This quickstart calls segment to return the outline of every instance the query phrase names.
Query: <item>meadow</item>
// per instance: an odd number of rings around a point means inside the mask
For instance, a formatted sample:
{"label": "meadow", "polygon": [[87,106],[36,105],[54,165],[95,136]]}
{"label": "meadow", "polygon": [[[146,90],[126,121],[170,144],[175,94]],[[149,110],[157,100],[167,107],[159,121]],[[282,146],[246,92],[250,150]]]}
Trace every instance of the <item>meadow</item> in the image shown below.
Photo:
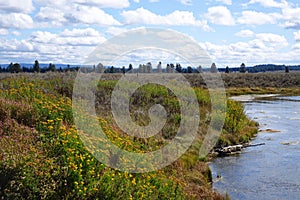
{"label": "meadow", "polygon": [[[212,190],[212,175],[207,163],[208,157],[199,157],[199,150],[208,128],[211,117],[211,111],[212,107],[208,90],[200,82],[199,76],[192,75],[188,77],[197,97],[201,116],[199,129],[196,137],[188,151],[172,164],[160,170],[146,173],[130,173],[110,168],[97,160],[81,141],[75,125],[72,110],[72,95],[75,73],[20,74],[1,74],[0,83],[0,196],[6,199],[157,199],[225,199],[229,197],[220,195]],[[129,136],[119,129],[113,118],[110,108],[110,97],[120,75],[106,75],[97,83],[96,98],[96,106],[97,118],[106,135],[114,144],[127,151],[142,152],[152,151],[163,146],[173,138],[181,120],[179,106],[175,95],[164,87],[151,84],[139,88],[131,98],[131,108],[132,120],[141,125],[149,124],[149,118],[145,113],[149,106],[159,103],[164,106],[168,114],[167,122],[160,133],[148,139],[137,138]],[[220,137],[216,146],[223,146],[248,142],[257,132],[257,123],[249,120],[245,115],[242,104],[233,101],[227,100],[225,123]],[[232,86],[230,94],[245,93],[244,89],[237,89]],[[139,115],[134,115],[139,110],[145,110]],[[271,88],[266,87],[260,92],[266,91]]]}

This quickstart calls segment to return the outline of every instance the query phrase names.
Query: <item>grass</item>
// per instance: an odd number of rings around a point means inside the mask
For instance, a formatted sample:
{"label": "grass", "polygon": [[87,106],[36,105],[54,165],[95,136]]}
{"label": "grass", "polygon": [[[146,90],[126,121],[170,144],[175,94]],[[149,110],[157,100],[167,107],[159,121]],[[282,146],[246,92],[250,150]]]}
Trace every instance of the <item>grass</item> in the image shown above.
{"label": "grass", "polygon": [[[194,89],[199,104],[200,118],[200,125],[195,139],[188,151],[177,160],[167,167],[153,172],[136,174],[132,174],[107,167],[93,157],[91,152],[99,150],[99,148],[87,149],[80,139],[78,131],[74,125],[71,101],[75,73],[48,73],[31,75],[25,74],[9,74],[1,75],[0,82],[0,188],[0,196],[9,199],[51,199],[55,198],[66,199],[204,199],[226,199],[215,192],[211,188],[212,179],[210,170],[206,162],[206,157],[199,158],[199,151],[211,119],[211,103],[209,93],[195,75],[188,77]],[[116,145],[125,150],[135,152],[148,152],[160,148],[174,138],[181,121],[179,103],[173,92],[162,86],[149,84],[139,88],[130,99],[130,108],[131,118],[140,125],[147,125],[150,121],[147,111],[154,103],[163,105],[168,114],[167,123],[158,134],[147,139],[143,139],[129,136],[120,129],[115,122],[110,109],[110,97],[120,75],[106,75],[98,84],[96,92],[96,102],[97,120],[104,130],[107,137]],[[257,131],[257,124],[246,117],[241,104],[227,99],[227,109],[224,127],[217,145],[222,146],[247,142]],[[263,93],[267,91],[276,93],[280,90],[294,92],[294,88],[281,88],[273,91],[268,88],[263,88],[256,86],[249,89],[242,83],[242,88],[227,88],[230,95],[243,93],[259,92]],[[115,159],[109,152],[105,152],[109,159]],[[97,138],[91,138],[91,143],[99,142]]]}
{"label": "grass", "polygon": [[[295,71],[290,73],[278,72],[251,73],[240,73],[220,74],[224,82],[224,85],[229,96],[235,95],[250,94],[273,94],[275,93],[285,95],[300,95],[300,72]],[[205,83],[199,74],[186,74],[184,75],[194,87],[198,87],[205,88],[206,84]]]}

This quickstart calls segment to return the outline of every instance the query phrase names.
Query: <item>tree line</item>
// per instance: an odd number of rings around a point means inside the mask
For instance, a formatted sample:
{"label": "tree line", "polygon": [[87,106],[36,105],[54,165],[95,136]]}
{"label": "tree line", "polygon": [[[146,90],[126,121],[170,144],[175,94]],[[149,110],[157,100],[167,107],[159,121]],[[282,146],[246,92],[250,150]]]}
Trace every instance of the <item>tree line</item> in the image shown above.
{"label": "tree line", "polygon": [[74,71],[78,71],[79,69],[79,67],[72,67],[69,65],[68,64],[66,68],[59,67],[58,69],[55,64],[51,63],[46,67],[41,67],[39,61],[37,60],[36,59],[31,67],[24,66],[20,66],[22,65],[18,63],[12,63],[12,62],[6,67],[4,67],[0,66],[0,73],[19,73],[23,72],[28,73],[38,73],[55,72],[61,72]]}
{"label": "tree line", "polygon": [[270,71],[284,71],[288,74],[290,70],[300,70],[300,65],[291,66],[281,65],[268,64],[264,65],[257,65],[253,67],[248,67],[243,63],[237,68],[229,68],[228,66],[225,68],[217,68],[216,64],[212,63],[211,67],[202,68],[202,66],[194,67],[188,66],[183,68],[180,63],[172,64],[174,63],[167,63],[163,68],[161,61],[154,68],[151,62],[144,64],[140,64],[137,68],[133,68],[132,64],[128,64],[128,68],[124,66],[123,67],[103,66],[100,62],[98,65],[77,67],[72,67],[68,65],[64,68],[61,67],[57,68],[55,64],[49,63],[48,67],[41,67],[38,60],[35,60],[32,67],[28,67],[22,66],[18,63],[11,63],[6,67],[0,67],[0,73],[8,72],[13,73],[18,73],[22,72],[31,73],[59,72],[78,71],[80,68],[82,72],[90,73],[88,72],[109,73],[165,73],[176,73],[174,72],[183,73],[199,73],[208,72],[215,73],[219,72],[228,73],[237,72],[244,73],[248,72],[249,73],[265,72]]}

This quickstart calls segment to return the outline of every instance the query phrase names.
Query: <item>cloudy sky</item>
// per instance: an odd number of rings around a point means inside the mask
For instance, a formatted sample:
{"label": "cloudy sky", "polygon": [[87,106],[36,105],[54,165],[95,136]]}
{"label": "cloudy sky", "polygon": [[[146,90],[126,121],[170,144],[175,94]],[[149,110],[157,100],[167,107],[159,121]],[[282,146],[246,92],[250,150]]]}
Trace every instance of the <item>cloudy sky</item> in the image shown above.
{"label": "cloudy sky", "polygon": [[299,0],[184,0],[55,0],[0,0],[0,63],[18,62],[23,63],[33,63],[36,58],[43,63],[54,63],[81,64],[94,49],[103,42],[127,30],[142,27],[155,27],[175,30],[185,34],[196,40],[218,66],[239,66],[243,61],[248,66],[264,63],[289,64],[300,64],[300,9]]}

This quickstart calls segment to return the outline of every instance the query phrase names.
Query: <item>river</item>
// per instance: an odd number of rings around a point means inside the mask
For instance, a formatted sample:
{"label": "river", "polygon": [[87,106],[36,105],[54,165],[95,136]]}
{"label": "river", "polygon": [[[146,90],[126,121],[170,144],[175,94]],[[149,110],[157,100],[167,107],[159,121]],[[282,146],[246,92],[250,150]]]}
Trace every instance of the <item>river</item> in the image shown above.
{"label": "river", "polygon": [[[260,132],[251,143],[266,143],[262,146],[250,147],[244,149],[242,153],[234,156],[216,158],[209,164],[212,170],[214,182],[212,187],[221,193],[228,193],[231,199],[300,199],[300,104],[300,96],[286,97],[278,97],[267,99],[255,100],[252,98],[239,98],[244,101],[245,111],[249,118],[250,118],[260,123]],[[222,178],[217,178],[218,174]]]}

